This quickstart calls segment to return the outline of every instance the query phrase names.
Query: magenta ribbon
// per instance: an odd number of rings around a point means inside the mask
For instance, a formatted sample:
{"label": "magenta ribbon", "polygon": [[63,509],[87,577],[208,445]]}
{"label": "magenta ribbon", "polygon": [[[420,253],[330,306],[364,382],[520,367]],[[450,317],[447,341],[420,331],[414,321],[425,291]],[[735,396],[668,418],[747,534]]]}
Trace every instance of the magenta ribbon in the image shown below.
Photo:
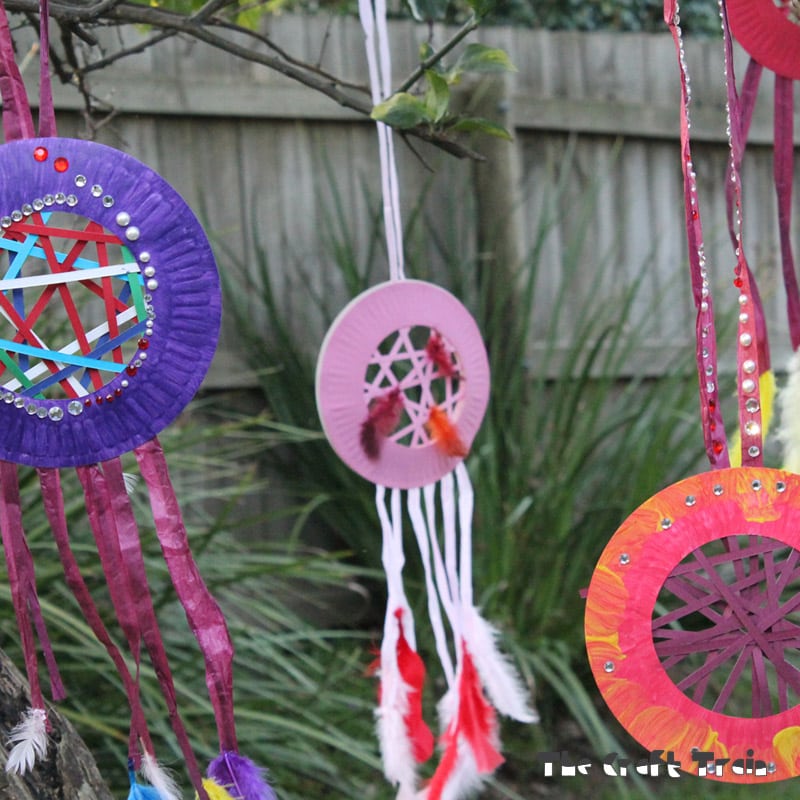
{"label": "magenta ribbon", "polygon": [[41,646],[49,672],[51,694],[54,700],[62,700],[66,695],[43,618],[36,589],[33,559],[24,534],[21,505],[16,465],[0,460],[0,530],[8,571],[12,600],[20,634],[33,708],[45,709],[39,677],[34,630]]}
{"label": "magenta ribbon", "polygon": [[105,647],[116,668],[125,688],[132,714],[129,747],[129,757],[138,769],[140,760],[139,747],[140,740],[148,754],[154,752],[139,694],[139,656],[135,653],[136,669],[136,681],[132,676],[121,652],[111,638],[84,580],[70,544],[59,472],[54,469],[37,469],[45,509],[62,564],[66,581],[83,612],[85,618],[96,637]]}
{"label": "magenta ribbon", "polygon": [[173,584],[204,657],[206,668],[206,683],[215,713],[221,750],[237,752],[237,744],[233,711],[233,647],[226,623],[220,607],[209,591],[192,556],[180,508],[172,486],[166,461],[159,441],[155,438],[134,450],[144,480],[148,489],[156,530]]}
{"label": "magenta ribbon", "polygon": [[202,775],[191,747],[185,727],[179,714],[174,683],[149,590],[138,530],[124,483],[121,465],[117,458],[98,464],[76,468],[84,493],[90,523],[114,607],[133,653],[137,655],[142,639],[147,649],[166,703],[170,722],[186,762],[187,771],[200,800],[209,800],[202,784]]}
{"label": "magenta ribbon", "polygon": [[[709,285],[704,286],[704,266],[701,262],[701,251],[703,244],[703,235],[699,201],[694,174],[690,138],[688,77],[683,59],[683,46],[679,29],[675,19],[677,8],[676,0],[664,0],[664,16],[672,35],[678,57],[681,85],[681,114],[680,121],[681,163],[683,175],[685,218],[692,290],[695,307],[697,311],[695,324],[696,360],[698,374],[702,430],[706,453],[712,468],[723,468],[731,466],[720,403],[717,370],[717,349],[712,294]],[[705,371],[708,365],[713,366],[713,379],[709,381]]]}
{"label": "magenta ribbon", "polygon": [[42,137],[52,137],[57,136],[50,71],[49,48],[49,0],[40,0],[39,6],[40,10],[40,69],[38,134]]}

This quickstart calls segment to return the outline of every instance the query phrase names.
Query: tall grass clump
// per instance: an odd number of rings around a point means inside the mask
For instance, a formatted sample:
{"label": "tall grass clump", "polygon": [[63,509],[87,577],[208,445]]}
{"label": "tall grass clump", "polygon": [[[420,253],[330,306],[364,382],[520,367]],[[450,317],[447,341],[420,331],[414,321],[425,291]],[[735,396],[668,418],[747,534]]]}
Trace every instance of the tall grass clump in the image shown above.
{"label": "tall grass clump", "polygon": [[[632,325],[645,337],[648,319],[635,317],[647,265],[605,304],[597,304],[592,292],[576,293],[587,298],[576,308],[574,288],[588,278],[580,273],[593,242],[590,223],[603,177],[575,197],[568,190],[569,153],[546,201],[523,263],[486,270],[474,252],[472,230],[428,228],[422,198],[405,233],[407,243],[429,236],[439,247],[444,273],[433,278],[456,292],[474,313],[489,348],[493,389],[487,415],[467,463],[476,488],[474,567],[476,590],[488,617],[498,622],[535,693],[544,722],[537,728],[514,727],[504,738],[511,760],[496,791],[534,779],[534,753],[579,737],[587,750],[605,754],[622,748],[617,730],[599,705],[584,654],[581,589],[587,587],[597,558],[618,525],[645,498],[702,463],[702,442],[694,416],[697,401],[690,346],[680,352],[662,376],[654,377],[629,369],[635,355]],[[251,363],[258,366],[259,385],[272,420],[308,431],[308,439],[270,450],[264,459],[270,469],[286,477],[284,488],[302,514],[301,526],[309,536],[327,530],[335,547],[347,546],[353,562],[372,569],[379,566],[379,535],[371,485],[346,468],[321,437],[314,401],[313,379],[317,345],[296,333],[313,328],[287,315],[268,252],[261,247],[254,262],[227,272],[229,301]],[[327,216],[330,241],[328,268],[336,272],[349,297],[375,282],[374,251],[360,253],[348,232],[343,200],[326,186],[335,203]],[[544,259],[547,242],[563,219],[562,208],[569,208],[571,238],[558,272],[555,302],[543,304],[538,297],[554,270]],[[620,254],[613,244],[607,252],[594,254],[591,281],[600,285]],[[411,277],[430,277],[429,265],[410,251],[405,268]],[[308,314],[329,324],[335,312],[321,297]],[[536,315],[549,315],[545,334],[534,345],[532,323]],[[419,568],[410,562],[405,569],[411,580],[419,579]],[[381,614],[379,601],[374,608],[375,621]],[[430,641],[419,645],[432,652]]]}

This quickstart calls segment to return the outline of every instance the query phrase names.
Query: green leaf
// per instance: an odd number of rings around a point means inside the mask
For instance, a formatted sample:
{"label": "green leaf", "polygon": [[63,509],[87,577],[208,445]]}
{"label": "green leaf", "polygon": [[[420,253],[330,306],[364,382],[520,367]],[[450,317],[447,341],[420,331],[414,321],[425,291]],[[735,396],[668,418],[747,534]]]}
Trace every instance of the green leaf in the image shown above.
{"label": "green leaf", "polygon": [[497,137],[509,141],[513,140],[512,135],[502,126],[488,119],[477,117],[466,117],[459,120],[450,127],[451,130],[470,133],[481,133]]}
{"label": "green leaf", "polygon": [[474,43],[467,46],[459,58],[454,68],[455,72],[466,72],[489,73],[512,72],[517,71],[507,54],[503,49],[489,47],[481,44]]}
{"label": "green leaf", "polygon": [[428,84],[428,88],[425,97],[425,104],[428,118],[434,122],[438,122],[442,120],[446,113],[448,108],[450,97],[450,90],[447,81],[444,77],[432,70],[428,70],[425,74]]}
{"label": "green leaf", "polygon": [[408,93],[402,92],[394,95],[387,100],[375,106],[371,114],[372,119],[383,122],[393,127],[401,129],[411,128],[429,119],[426,104],[418,98]]}

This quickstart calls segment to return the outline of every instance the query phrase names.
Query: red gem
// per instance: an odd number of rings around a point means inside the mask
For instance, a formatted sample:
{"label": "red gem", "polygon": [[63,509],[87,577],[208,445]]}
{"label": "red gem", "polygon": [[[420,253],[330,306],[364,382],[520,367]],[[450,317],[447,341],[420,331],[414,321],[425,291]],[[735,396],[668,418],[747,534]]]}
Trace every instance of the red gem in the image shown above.
{"label": "red gem", "polygon": [[739,277],[738,277],[734,279],[733,284],[736,288],[741,288],[743,285],[744,281]]}
{"label": "red gem", "polygon": [[695,209],[696,210],[692,210],[692,214],[691,215],[693,220],[697,220],[699,216],[699,214],[697,210]]}
{"label": "red gem", "polygon": [[723,444],[719,441],[712,441],[712,448],[715,455],[720,455],[724,449]]}
{"label": "red gem", "polygon": [[109,403],[113,402],[114,397],[113,396],[112,394],[108,394],[107,396],[106,394],[105,400]]}
{"label": "red gem", "polygon": [[34,159],[38,162],[44,162],[48,157],[48,151],[45,147],[39,146],[34,149],[33,154]]}
{"label": "red gem", "polygon": [[709,428],[712,432],[716,429],[717,425],[716,421],[712,418],[709,423]]}
{"label": "red gem", "polygon": [[712,413],[715,411],[716,407],[716,401],[714,400],[709,400],[708,403],[708,407],[710,412]]}
{"label": "red gem", "polygon": [[132,365],[130,365],[126,367],[126,373],[130,376],[134,376],[137,372],[137,368]]}
{"label": "red gem", "polygon": [[88,398],[84,401],[84,405],[87,407],[90,407],[92,403],[92,399]]}
{"label": "red gem", "polygon": [[148,349],[149,345],[149,340],[145,338],[140,338],[138,341],[138,345],[139,349],[144,350]]}
{"label": "red gem", "polygon": [[96,403],[99,405],[103,403],[104,401],[103,397],[101,396],[97,396],[96,399]]}
{"label": "red gem", "polygon": [[115,390],[114,394],[118,397],[121,396],[122,392],[122,389],[119,387],[118,386]]}
{"label": "red gem", "polygon": [[67,159],[63,157],[57,157],[54,162],[54,167],[56,171],[62,173],[66,171],[69,167],[69,163]]}

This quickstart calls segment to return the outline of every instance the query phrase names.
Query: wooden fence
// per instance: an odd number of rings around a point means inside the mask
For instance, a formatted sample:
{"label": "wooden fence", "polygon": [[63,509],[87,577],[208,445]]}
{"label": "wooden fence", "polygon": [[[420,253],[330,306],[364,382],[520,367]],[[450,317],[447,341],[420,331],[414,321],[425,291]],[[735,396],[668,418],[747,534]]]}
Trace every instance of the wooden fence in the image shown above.
{"label": "wooden fence", "polygon": [[[488,241],[487,231],[501,231],[497,246],[503,258],[525,257],[544,218],[553,220],[540,255],[543,261],[530,346],[530,367],[535,368],[560,283],[571,279],[559,330],[566,343],[571,322],[589,297],[613,311],[625,287],[642,275],[631,331],[639,344],[627,369],[663,370],[676,349],[689,343],[693,325],[682,224],[677,65],[670,35],[556,33],[501,28],[482,30],[481,40],[506,48],[519,71],[487,95],[474,85],[463,88],[462,102],[478,104],[513,130],[514,144],[490,148],[492,162],[477,166],[420,146],[418,154],[398,143],[405,220],[420,212],[407,248],[435,274],[443,269],[443,250],[457,253],[465,265],[473,264]],[[178,38],[128,59],[93,77],[93,93],[110,101],[121,113],[100,137],[151,164],[182,192],[217,241],[221,269],[229,270],[235,261],[253,270],[262,247],[290,312],[303,319],[321,296],[334,308],[345,301],[332,247],[348,239],[359,259],[366,259],[373,239],[379,187],[376,138],[371,124],[327,99],[272,72]],[[733,308],[732,257],[724,217],[724,176],[727,154],[721,43],[690,40],[686,46],[693,77],[695,154],[711,269],[718,288],[717,308]],[[746,248],[766,299],[778,365],[788,349],[777,263],[777,224],[771,176],[771,88],[766,78],[751,135],[744,178]],[[360,28],[355,20],[282,17],[271,23],[270,35],[295,55],[362,82],[366,72]],[[236,333],[228,321],[208,387],[247,387],[253,380],[238,350]],[[391,26],[395,75],[411,71],[426,28],[398,21]],[[62,134],[80,133],[79,98],[70,87],[56,87]],[[322,324],[303,325],[311,350],[319,346]],[[379,280],[387,272],[379,249],[373,275]],[[581,232],[589,233],[584,247],[575,249]]]}

